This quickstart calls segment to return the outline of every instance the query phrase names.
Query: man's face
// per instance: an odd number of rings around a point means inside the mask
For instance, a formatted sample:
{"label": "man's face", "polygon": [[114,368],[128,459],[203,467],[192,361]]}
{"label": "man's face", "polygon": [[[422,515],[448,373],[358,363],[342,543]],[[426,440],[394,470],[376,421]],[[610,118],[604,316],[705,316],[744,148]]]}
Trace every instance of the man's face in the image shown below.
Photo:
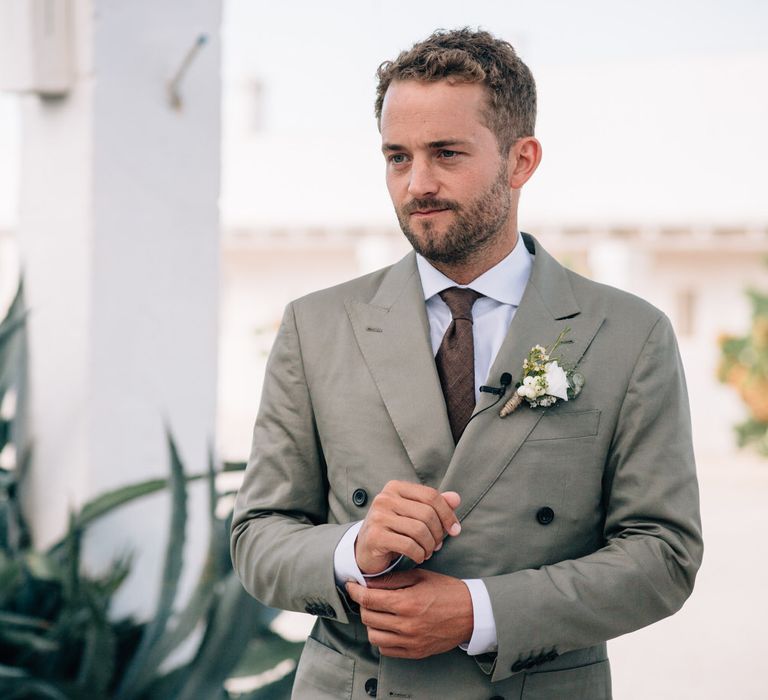
{"label": "man's face", "polygon": [[451,265],[459,265],[506,236],[516,235],[514,217],[510,217],[511,199],[506,160],[500,155],[496,138],[482,120],[482,111],[486,105],[486,90],[481,84],[451,84],[446,81],[430,83],[414,81],[396,81],[389,86],[384,99],[381,117],[382,148],[386,161],[386,181],[401,228],[415,250],[431,261]]}

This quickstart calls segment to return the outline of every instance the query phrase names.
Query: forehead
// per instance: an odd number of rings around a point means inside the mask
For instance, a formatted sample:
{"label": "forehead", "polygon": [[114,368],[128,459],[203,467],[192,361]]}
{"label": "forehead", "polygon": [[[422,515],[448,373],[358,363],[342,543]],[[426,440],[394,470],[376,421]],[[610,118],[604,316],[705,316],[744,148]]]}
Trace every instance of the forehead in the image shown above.
{"label": "forehead", "polygon": [[451,83],[445,80],[430,82],[408,80],[393,82],[388,88],[383,101],[380,126],[383,143],[402,143],[409,139],[435,141],[444,138],[459,138],[471,139],[480,138],[490,133],[483,117],[487,104],[487,92],[483,84]]}

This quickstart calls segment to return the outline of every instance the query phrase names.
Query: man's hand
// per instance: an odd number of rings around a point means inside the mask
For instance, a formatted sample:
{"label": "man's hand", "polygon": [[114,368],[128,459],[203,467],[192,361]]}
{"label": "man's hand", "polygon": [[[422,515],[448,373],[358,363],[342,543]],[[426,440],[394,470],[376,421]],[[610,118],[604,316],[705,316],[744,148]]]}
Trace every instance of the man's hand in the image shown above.
{"label": "man's hand", "polygon": [[471,596],[466,585],[459,579],[422,569],[414,569],[409,571],[393,573],[369,581],[369,585],[377,587],[365,588],[354,582],[347,583],[348,594],[360,607],[361,618],[368,630],[369,641],[380,648],[381,655],[392,657],[418,659],[445,652],[470,640],[473,630],[473,610]]}
{"label": "man's hand", "polygon": [[441,547],[446,533],[455,536],[459,534],[461,527],[454,511],[460,503],[460,496],[454,492],[440,493],[434,489],[423,485],[400,481],[390,481],[374,499],[357,537],[355,545],[355,559],[362,573],[373,574],[383,571],[400,555],[404,555],[417,563],[422,563]]}

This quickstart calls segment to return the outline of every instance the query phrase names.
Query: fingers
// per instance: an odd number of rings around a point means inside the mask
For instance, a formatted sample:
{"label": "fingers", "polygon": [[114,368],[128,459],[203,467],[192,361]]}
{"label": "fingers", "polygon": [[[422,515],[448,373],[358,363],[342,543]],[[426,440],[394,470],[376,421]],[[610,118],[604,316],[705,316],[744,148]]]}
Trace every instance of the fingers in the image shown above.
{"label": "fingers", "polygon": [[417,563],[422,563],[441,548],[446,533],[455,536],[462,530],[453,508],[461,501],[456,492],[447,492],[447,496],[430,487],[403,481],[390,481],[374,499],[356,540],[355,554],[358,565],[363,573],[375,573],[387,567],[394,557],[403,554]]}
{"label": "fingers", "polygon": [[[422,563],[430,557],[435,548],[435,543],[431,536],[418,537],[413,533],[413,529],[406,523],[399,522],[396,526],[405,531],[411,530],[411,534],[403,534],[395,532],[388,528],[384,528],[376,537],[378,546],[381,550],[399,555],[405,555],[417,563]],[[364,572],[368,574],[377,572]]]}
{"label": "fingers", "polygon": [[[456,536],[460,531],[460,524],[452,506],[447,502],[445,495],[430,487],[420,484],[398,481],[391,481],[385,487],[382,494],[390,491],[407,500],[423,504],[432,510],[440,521],[441,529],[439,540],[443,538],[443,532]],[[454,492],[447,492],[452,500],[461,498]]]}
{"label": "fingers", "polygon": [[[408,624],[408,620],[395,612],[399,602],[387,591],[367,589],[351,581],[347,586],[348,595],[360,606],[360,614],[361,620],[368,630],[369,641],[378,645],[380,640],[384,645],[392,645],[396,643],[394,639],[395,635],[401,635]],[[400,645],[404,642],[400,640]]]}
{"label": "fingers", "polygon": [[392,614],[395,606],[395,600],[392,593],[386,590],[376,590],[364,587],[355,582],[347,582],[346,587],[349,597],[359,605],[362,611]]}
{"label": "fingers", "polygon": [[411,538],[428,553],[432,552],[437,544],[442,541],[444,534],[441,522],[435,510],[428,505],[421,502],[404,499],[383,492],[377,497],[380,508],[378,512],[381,519],[381,524],[388,529]]}
{"label": "fingers", "polygon": [[380,648],[382,652],[382,648],[389,649],[397,647],[401,649],[400,653],[406,653],[407,649],[407,645],[411,643],[411,640],[392,630],[377,628],[367,625],[368,637],[370,643]]}
{"label": "fingers", "polygon": [[455,511],[460,504],[461,500],[460,496],[457,492],[451,491],[447,491],[442,493],[443,497],[451,508]]}
{"label": "fingers", "polygon": [[401,572],[397,571],[390,572],[374,578],[368,578],[367,583],[369,588],[380,590],[395,590],[410,587],[421,581],[420,570],[416,569],[410,570]]}

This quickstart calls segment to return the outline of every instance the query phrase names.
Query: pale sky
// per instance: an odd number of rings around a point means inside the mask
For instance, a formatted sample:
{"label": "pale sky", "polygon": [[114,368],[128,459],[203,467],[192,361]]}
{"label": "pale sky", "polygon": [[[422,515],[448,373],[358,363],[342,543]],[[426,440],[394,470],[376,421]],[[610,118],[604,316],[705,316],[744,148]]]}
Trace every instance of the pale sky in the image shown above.
{"label": "pale sky", "polygon": [[[643,4],[629,0],[541,0],[537,2],[342,0],[320,3],[308,0],[271,4],[249,0],[225,0],[223,73],[225,81],[222,204],[224,223],[247,225],[378,225],[395,223],[383,182],[383,167],[372,110],[375,67],[438,27],[481,26],[511,41],[535,74],[539,90],[538,136],[544,145],[544,161],[522,196],[522,218],[537,223],[751,223],[767,221],[768,100],[768,3],[757,0],[646,0]],[[14,96],[0,95],[0,227],[15,221],[18,126]],[[255,105],[250,86],[255,80],[263,84],[263,129],[252,128]]]}

